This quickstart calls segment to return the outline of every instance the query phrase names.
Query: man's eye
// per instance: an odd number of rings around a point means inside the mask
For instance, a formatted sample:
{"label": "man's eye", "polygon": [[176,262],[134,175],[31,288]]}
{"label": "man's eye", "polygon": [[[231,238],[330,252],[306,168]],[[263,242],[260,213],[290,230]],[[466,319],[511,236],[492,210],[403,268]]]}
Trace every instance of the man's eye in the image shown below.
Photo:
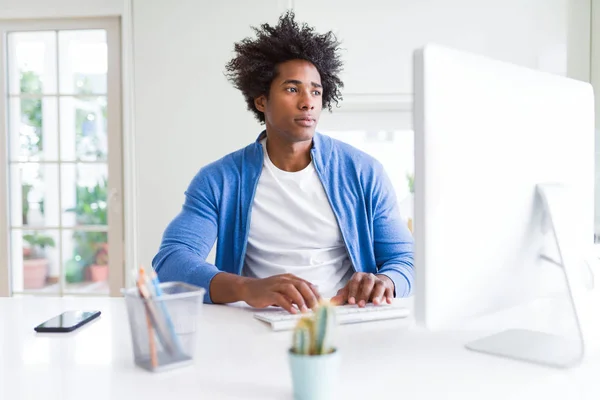
{"label": "man's eye", "polygon": [[287,91],[292,92],[297,92],[297,89],[293,87],[290,87],[286,89]]}
{"label": "man's eye", "polygon": [[322,95],[321,94],[321,92],[317,90],[316,90],[312,92],[314,93],[312,94],[314,94],[318,96]]}

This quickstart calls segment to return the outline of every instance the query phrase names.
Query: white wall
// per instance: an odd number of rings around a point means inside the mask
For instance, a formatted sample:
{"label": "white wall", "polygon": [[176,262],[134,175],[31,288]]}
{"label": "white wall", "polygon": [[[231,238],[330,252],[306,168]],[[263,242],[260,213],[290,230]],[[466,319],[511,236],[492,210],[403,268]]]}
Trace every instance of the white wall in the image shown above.
{"label": "white wall", "polygon": [[[212,2],[210,7],[197,0],[161,1],[136,0],[134,4],[137,154],[139,173],[139,237],[140,261],[148,265],[158,246],[163,229],[180,209],[184,191],[189,181],[201,166],[252,141],[260,129],[246,110],[241,97],[227,82],[221,73],[231,53],[233,43],[250,33],[248,25],[275,21],[278,14],[284,10],[288,2],[275,0],[255,2],[238,1]],[[567,45],[572,37],[586,37],[585,25],[575,25],[570,33],[568,22],[571,14],[568,0],[373,0],[368,2],[343,0],[301,0],[293,2],[298,18],[313,24],[321,31],[332,29],[344,43],[346,95],[361,93],[393,94],[412,93],[412,49],[429,41],[434,41],[535,68],[567,75],[567,69],[582,72],[582,51],[571,52],[575,59],[569,62]],[[237,12],[229,11],[232,3]]]}
{"label": "white wall", "polygon": [[337,0],[324,1],[316,0],[303,0],[294,2],[298,17],[314,25],[320,30],[331,29],[345,41],[346,72],[344,76],[348,93],[374,92],[379,93],[412,93],[412,50],[431,41],[507,61],[562,74],[567,72],[567,34],[568,0],[418,0],[372,0],[368,2]]}
{"label": "white wall", "polygon": [[596,219],[595,224],[596,228],[596,232],[600,232],[600,144],[600,0],[592,0],[592,5],[591,10],[592,20],[591,43],[590,42],[591,54],[591,66],[590,70],[591,80],[594,90],[596,100],[595,104],[596,126],[596,179],[595,186],[596,200],[595,205]]}
{"label": "white wall", "polygon": [[100,16],[114,16],[123,14],[125,1],[123,0],[0,0],[0,19],[23,19],[46,18],[83,17]]}

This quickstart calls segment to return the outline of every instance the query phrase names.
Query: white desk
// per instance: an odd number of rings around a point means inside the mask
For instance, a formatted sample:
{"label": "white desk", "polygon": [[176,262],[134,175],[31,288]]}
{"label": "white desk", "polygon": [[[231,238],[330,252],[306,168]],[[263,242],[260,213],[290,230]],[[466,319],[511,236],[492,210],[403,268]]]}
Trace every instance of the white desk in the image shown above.
{"label": "white desk", "polygon": [[[291,332],[273,332],[264,324],[254,319],[250,310],[233,306],[204,305],[196,360],[193,366],[167,372],[152,374],[134,366],[127,318],[123,299],[81,298],[1,298],[0,306],[0,400],[33,399],[56,400],[87,399],[158,399],[162,400],[199,399],[292,399],[286,351],[290,345]],[[337,333],[337,342],[343,358],[341,373],[343,377],[341,399],[493,399],[600,400],[600,361],[594,360],[574,369],[560,370],[475,353],[464,349],[463,344],[491,332],[485,329],[437,333],[425,332],[415,327],[411,319],[341,326]],[[102,310],[102,317],[70,334],[37,334],[32,330],[35,325],[66,310],[80,308]],[[514,323],[530,320],[524,313]]]}

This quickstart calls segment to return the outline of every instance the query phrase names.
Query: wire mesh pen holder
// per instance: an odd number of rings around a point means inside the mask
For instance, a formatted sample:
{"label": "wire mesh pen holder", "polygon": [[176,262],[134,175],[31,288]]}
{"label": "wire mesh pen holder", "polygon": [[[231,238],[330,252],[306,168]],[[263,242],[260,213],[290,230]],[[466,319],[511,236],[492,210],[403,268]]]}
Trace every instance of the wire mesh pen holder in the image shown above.
{"label": "wire mesh pen holder", "polygon": [[158,285],[162,293],[148,300],[144,299],[140,294],[137,287],[122,290],[126,303],[131,334],[135,365],[150,371],[156,372],[188,365],[193,362],[195,351],[197,324],[202,307],[205,289],[195,286],[180,282],[166,282]]}

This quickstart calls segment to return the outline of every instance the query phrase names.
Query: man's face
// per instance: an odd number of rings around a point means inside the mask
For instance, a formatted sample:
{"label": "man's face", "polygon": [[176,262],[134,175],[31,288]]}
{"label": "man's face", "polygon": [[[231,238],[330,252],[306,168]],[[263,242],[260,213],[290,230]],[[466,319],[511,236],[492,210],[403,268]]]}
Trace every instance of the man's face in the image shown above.
{"label": "man's face", "polygon": [[311,140],[314,134],[322,109],[322,89],[320,75],[315,66],[310,62],[303,60],[291,60],[278,65],[277,74],[270,87],[269,97],[261,96],[255,99],[255,107],[264,113],[268,133],[277,135],[282,139],[290,143]]}

